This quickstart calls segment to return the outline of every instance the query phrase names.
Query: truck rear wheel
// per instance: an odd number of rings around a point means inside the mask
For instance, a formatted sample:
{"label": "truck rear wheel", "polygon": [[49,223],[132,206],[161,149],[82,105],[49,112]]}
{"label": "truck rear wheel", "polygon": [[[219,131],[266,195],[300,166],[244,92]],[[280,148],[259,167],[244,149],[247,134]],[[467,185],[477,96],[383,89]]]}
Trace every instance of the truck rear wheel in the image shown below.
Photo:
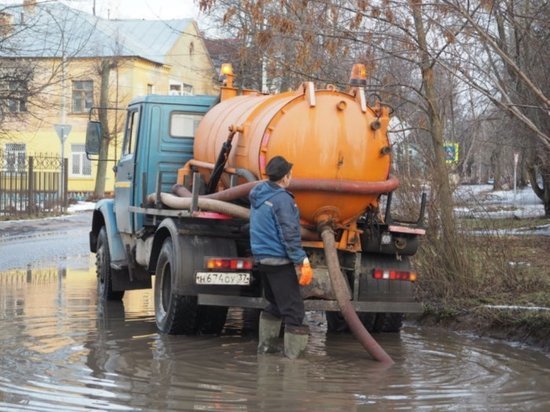
{"label": "truck rear wheel", "polygon": [[348,333],[349,329],[347,324],[340,312],[327,311],[325,312],[327,323],[327,331],[330,333],[334,333],[338,334],[343,333]]}
{"label": "truck rear wheel", "polygon": [[120,301],[123,297],[125,291],[113,291],[112,286],[112,271],[110,265],[111,264],[108,239],[105,227],[102,227],[98,235],[96,251],[96,263],[97,285],[97,293],[100,300]]}
{"label": "truck rear wheel", "polygon": [[374,331],[379,332],[395,333],[399,332],[402,326],[403,320],[403,313],[378,313],[376,316],[376,320],[374,324]]}
{"label": "truck rear wheel", "polygon": [[173,286],[176,267],[174,260],[174,252],[172,240],[168,237],[164,242],[159,255],[156,268],[155,291],[154,295],[155,301],[155,314],[157,326],[162,333],[173,334],[193,334],[197,331],[195,327],[199,312],[196,296],[182,296],[175,294]]}
{"label": "truck rear wheel", "polygon": [[[327,331],[331,333],[349,333],[350,331],[348,326],[345,320],[340,312],[326,312],[327,326]],[[358,313],[359,318],[369,333],[375,332],[375,324],[377,313]]]}
{"label": "truck rear wheel", "polygon": [[[359,318],[369,333],[375,333],[382,332],[391,333],[395,333],[399,332],[402,326],[403,318],[403,313],[358,313]],[[327,324],[327,331],[331,333],[348,333],[350,332],[349,328],[341,314],[338,312],[326,312]]]}
{"label": "truck rear wheel", "polygon": [[198,332],[201,334],[213,334],[217,335],[221,333],[226,322],[228,307],[212,306],[200,306],[199,311]]}

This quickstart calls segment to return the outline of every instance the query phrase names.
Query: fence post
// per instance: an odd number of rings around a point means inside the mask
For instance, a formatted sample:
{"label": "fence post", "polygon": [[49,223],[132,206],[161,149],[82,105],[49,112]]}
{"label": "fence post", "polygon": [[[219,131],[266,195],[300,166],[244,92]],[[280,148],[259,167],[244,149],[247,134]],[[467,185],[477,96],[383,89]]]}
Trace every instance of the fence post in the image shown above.
{"label": "fence post", "polygon": [[27,214],[30,215],[33,213],[34,209],[33,201],[34,195],[34,157],[29,155],[28,162],[28,171],[27,194]]}
{"label": "fence post", "polygon": [[67,174],[68,168],[68,158],[64,158],[62,159],[63,163],[63,171],[64,169],[63,178],[63,206],[62,211],[65,212],[68,204],[68,172]]}

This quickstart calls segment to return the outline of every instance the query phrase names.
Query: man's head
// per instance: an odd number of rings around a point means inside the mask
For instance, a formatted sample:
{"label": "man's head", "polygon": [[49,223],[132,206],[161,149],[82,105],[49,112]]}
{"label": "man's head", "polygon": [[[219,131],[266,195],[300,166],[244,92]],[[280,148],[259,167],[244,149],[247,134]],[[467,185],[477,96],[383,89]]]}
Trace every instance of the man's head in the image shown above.
{"label": "man's head", "polygon": [[275,156],[269,161],[266,167],[266,173],[268,176],[270,181],[277,182],[281,180],[290,173],[292,168],[293,164],[287,161],[284,157],[280,156]]}

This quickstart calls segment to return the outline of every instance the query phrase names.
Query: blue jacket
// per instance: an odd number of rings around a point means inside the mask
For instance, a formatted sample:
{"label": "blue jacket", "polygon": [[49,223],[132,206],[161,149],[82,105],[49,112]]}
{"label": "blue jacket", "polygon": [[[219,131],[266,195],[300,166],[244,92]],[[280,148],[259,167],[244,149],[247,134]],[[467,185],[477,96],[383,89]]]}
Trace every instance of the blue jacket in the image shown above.
{"label": "blue jacket", "polygon": [[252,252],[256,260],[260,260],[264,258],[280,258],[287,259],[296,264],[301,264],[306,256],[301,244],[299,212],[293,195],[273,182],[266,181],[255,186],[251,191],[249,197],[251,203],[250,224],[250,236]]}

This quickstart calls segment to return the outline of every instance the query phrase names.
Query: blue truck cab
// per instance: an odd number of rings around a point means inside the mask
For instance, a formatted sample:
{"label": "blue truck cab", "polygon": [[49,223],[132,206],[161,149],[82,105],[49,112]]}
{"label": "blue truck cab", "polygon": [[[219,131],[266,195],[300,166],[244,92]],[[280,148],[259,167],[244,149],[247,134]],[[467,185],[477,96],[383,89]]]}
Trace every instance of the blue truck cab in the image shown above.
{"label": "blue truck cab", "polygon": [[[172,185],[176,183],[177,170],[193,157],[193,145],[195,131],[202,117],[218,101],[216,96],[172,96],[150,95],[132,100],[128,106],[120,158],[114,167],[115,172],[114,199],[103,199],[97,202],[93,215],[92,229],[90,233],[90,250],[97,253],[98,239],[103,228],[106,238],[103,243],[108,245],[110,267],[115,273],[110,279],[111,285],[106,285],[107,298],[120,295],[125,290],[150,287],[150,276],[144,268],[149,268],[151,262],[140,262],[147,265],[137,264],[136,258],[143,255],[142,249],[152,247],[141,243],[145,229],[144,224],[145,214],[137,211],[145,207],[147,195],[156,191],[170,192]],[[94,122],[96,127],[100,127],[99,122]],[[102,134],[96,132],[96,139]]]}

